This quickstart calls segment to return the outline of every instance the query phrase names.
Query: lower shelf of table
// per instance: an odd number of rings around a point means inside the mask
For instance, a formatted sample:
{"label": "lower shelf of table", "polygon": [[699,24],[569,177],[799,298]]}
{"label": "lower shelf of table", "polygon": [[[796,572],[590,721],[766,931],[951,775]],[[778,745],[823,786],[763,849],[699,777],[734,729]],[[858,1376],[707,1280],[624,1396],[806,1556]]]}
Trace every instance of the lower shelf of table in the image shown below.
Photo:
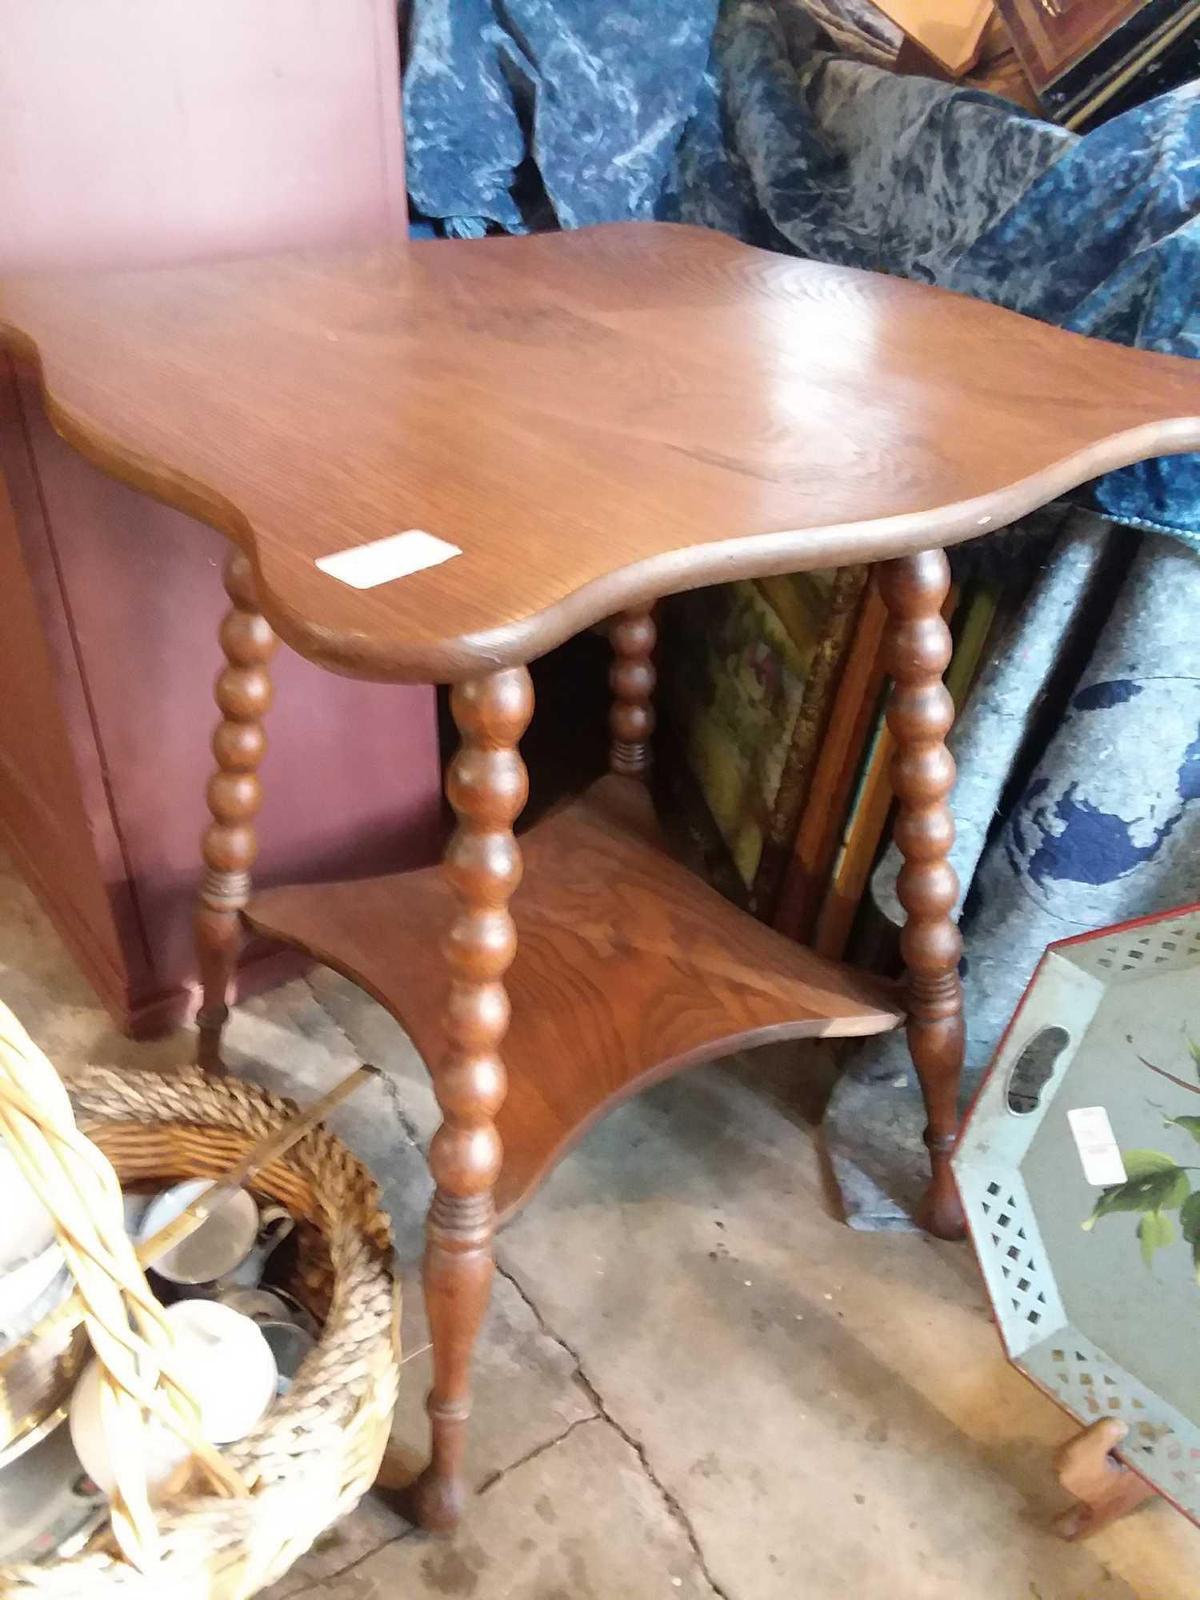
{"label": "lower shelf of table", "polygon": [[[631,779],[604,778],[575,803],[546,818],[521,839],[526,873],[513,903],[519,947],[507,980],[513,1018],[503,1048],[510,1090],[498,1120],[506,1157],[496,1199],[502,1216],[520,1206],[555,1162],[601,1114],[639,1089],[684,1068],[739,1048],[804,1037],[864,1035],[886,1031],[903,1019],[892,985],[814,955],[742,913],[665,853],[645,790]],[[452,896],[437,868],[379,878],[276,889],[254,897],[245,916],[254,930],[303,949],[356,982],[399,1019],[427,1062],[436,1062],[443,1045],[442,1011],[447,981],[440,942],[453,914]]]}

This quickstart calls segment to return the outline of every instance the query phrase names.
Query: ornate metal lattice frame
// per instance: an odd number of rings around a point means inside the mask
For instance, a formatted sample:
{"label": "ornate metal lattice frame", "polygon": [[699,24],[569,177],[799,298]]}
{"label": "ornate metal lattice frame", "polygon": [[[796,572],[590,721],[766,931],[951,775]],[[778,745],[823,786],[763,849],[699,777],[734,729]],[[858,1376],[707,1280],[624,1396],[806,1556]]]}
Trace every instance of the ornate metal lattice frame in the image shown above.
{"label": "ornate metal lattice frame", "polygon": [[[1051,945],[1045,953],[985,1077],[964,1125],[953,1163],[971,1233],[1007,1354],[1014,1365],[1084,1425],[1112,1416],[1127,1423],[1130,1431],[1117,1454],[1190,1518],[1200,1522],[1200,1411],[1190,1417],[1154,1391],[1137,1371],[1111,1357],[1067,1312],[1042,1229],[1050,1194],[1031,1195],[1022,1166],[1040,1128],[1064,1092],[1073,1103],[1087,1103],[1089,1029],[1103,999],[1121,987],[1134,1014],[1154,1005],[1156,979],[1190,970],[1196,972],[1196,1016],[1200,1020],[1200,906],[1194,906]],[[1027,1046],[1043,1029],[1065,1026],[1068,1036],[1034,1110],[1017,1112],[1009,1108],[1012,1072]],[[1097,1299],[1122,1291],[1120,1286],[1097,1284]],[[1078,1233],[1078,1249],[1086,1251],[1088,1234]]]}

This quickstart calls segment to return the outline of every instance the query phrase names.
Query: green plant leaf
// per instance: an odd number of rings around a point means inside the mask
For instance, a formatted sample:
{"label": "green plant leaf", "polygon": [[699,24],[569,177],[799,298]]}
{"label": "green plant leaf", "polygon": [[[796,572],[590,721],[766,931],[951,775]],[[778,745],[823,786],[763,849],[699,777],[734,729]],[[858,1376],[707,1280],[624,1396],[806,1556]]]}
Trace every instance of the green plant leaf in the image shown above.
{"label": "green plant leaf", "polygon": [[1179,1217],[1181,1232],[1185,1241],[1191,1246],[1197,1281],[1200,1282],[1200,1191],[1194,1191],[1181,1206]]}
{"label": "green plant leaf", "polygon": [[1173,1157],[1158,1151],[1147,1149],[1132,1149],[1121,1153],[1127,1179],[1131,1180],[1155,1173],[1178,1170],[1178,1164]]}
{"label": "green plant leaf", "polygon": [[1137,1232],[1143,1261],[1147,1267],[1151,1267],[1156,1251],[1170,1244],[1175,1237],[1174,1228],[1169,1218],[1162,1211],[1154,1210],[1146,1213],[1139,1222]]}
{"label": "green plant leaf", "polygon": [[1187,1041],[1190,1054],[1197,1069],[1197,1076],[1200,1077],[1200,1043],[1188,1036]]}
{"label": "green plant leaf", "polygon": [[1200,1116],[1193,1116],[1185,1115],[1167,1119],[1168,1126],[1174,1126],[1189,1134],[1196,1142],[1200,1144]]}
{"label": "green plant leaf", "polygon": [[1134,1150],[1123,1153],[1123,1160],[1128,1177],[1126,1183],[1106,1188],[1096,1200],[1091,1214],[1082,1226],[1089,1231],[1101,1217],[1121,1212],[1147,1213],[1178,1209],[1190,1195],[1191,1188],[1186,1171],[1168,1156],[1153,1150]]}

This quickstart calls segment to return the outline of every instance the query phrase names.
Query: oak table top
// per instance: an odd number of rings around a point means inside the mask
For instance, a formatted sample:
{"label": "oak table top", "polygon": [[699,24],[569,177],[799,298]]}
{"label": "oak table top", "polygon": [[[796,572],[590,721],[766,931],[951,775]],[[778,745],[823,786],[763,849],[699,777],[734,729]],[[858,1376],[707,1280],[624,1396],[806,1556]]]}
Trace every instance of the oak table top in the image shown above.
{"label": "oak table top", "polygon": [[[362,253],[309,253],[137,273],[0,280],[0,340],[40,365],[47,409],[66,438],[107,471],[223,530],[249,554],[266,618],[301,653],[335,670],[379,680],[451,681],[535,657],[585,626],[666,592],[737,577],[884,558],[959,541],[1004,524],[1094,476],[1148,456],[1200,449],[1200,364],[1089,340],[942,290],[764,252],[699,228],[639,222],[546,237],[407,243]],[[462,551],[441,564],[360,590],[318,568],[317,559],[415,528]]]}

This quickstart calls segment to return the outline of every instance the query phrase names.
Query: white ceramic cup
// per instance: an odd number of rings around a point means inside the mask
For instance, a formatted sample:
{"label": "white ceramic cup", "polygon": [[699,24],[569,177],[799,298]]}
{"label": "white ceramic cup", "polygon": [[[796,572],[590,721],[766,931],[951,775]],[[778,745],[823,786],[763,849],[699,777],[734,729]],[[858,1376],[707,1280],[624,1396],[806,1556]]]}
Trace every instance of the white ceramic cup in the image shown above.
{"label": "white ceramic cup", "polygon": [[7,1144],[0,1137],[0,1276],[14,1267],[44,1254],[55,1241],[54,1225],[50,1215],[24,1176]]}
{"label": "white ceramic cup", "polygon": [[22,1263],[0,1272],[0,1350],[22,1339],[35,1325],[43,1305],[60,1278],[69,1277],[62,1250],[55,1239],[48,1246]]}
{"label": "white ceramic cup", "polygon": [[[151,1263],[151,1271],[173,1290],[189,1296],[218,1297],[226,1287],[255,1287],[260,1281],[269,1255],[291,1232],[295,1223],[284,1206],[260,1206],[247,1190],[237,1189],[186,1239]],[[146,1208],[136,1231],[141,1244],[175,1219],[214,1184],[203,1178],[178,1183],[156,1196]]]}
{"label": "white ceramic cup", "polygon": [[[219,1302],[187,1299],[167,1308],[165,1315],[174,1326],[179,1374],[198,1400],[202,1433],[214,1445],[228,1444],[242,1438],[263,1417],[276,1395],[278,1373],[274,1358],[265,1337],[251,1319]],[[70,1404],[70,1434],[83,1468],[106,1493],[112,1493],[114,1474],[100,1415],[100,1370],[93,1360],[78,1382]],[[186,1446],[172,1431],[153,1422],[146,1431],[147,1479],[152,1489],[162,1484],[186,1457]]]}

